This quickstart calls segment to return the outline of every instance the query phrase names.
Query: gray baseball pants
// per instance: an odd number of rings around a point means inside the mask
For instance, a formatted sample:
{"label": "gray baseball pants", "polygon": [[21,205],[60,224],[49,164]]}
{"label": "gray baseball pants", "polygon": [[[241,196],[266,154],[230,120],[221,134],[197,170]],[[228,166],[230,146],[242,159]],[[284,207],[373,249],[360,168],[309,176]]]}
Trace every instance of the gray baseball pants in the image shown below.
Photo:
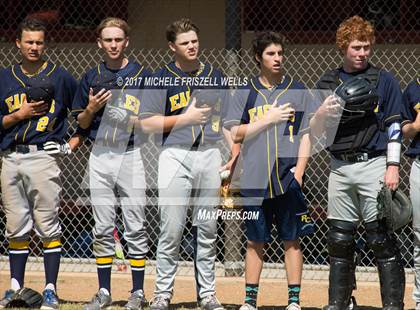
{"label": "gray baseball pants", "polygon": [[[193,205],[193,225],[197,230],[196,273],[198,298],[203,298],[210,295],[215,294],[215,268],[216,250],[215,245],[217,234],[217,221],[213,219],[209,220],[200,219],[196,216],[200,210],[214,210],[219,204],[219,190],[221,182],[219,172],[222,160],[219,149],[212,146],[193,151],[179,147],[169,147],[163,150],[159,158],[159,173],[158,178],[159,198],[160,231],[157,252],[157,269],[155,295],[164,295],[171,299],[177,269],[181,240],[186,221],[188,208],[190,204],[190,198]],[[191,198],[192,193],[196,194]]]}

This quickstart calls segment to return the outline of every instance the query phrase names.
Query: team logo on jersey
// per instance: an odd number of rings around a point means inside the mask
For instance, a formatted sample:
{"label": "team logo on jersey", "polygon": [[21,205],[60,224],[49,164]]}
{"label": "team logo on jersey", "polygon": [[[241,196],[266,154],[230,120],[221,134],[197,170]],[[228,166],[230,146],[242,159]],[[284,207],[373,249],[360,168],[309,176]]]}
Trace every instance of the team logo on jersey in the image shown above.
{"label": "team logo on jersey", "polygon": [[26,102],[26,95],[25,93],[21,93],[19,94],[15,94],[5,99],[6,104],[8,108],[9,113],[11,113],[17,110],[19,110],[23,103],[24,102]]}
{"label": "team logo on jersey", "polygon": [[414,109],[417,113],[420,112],[420,102],[418,102],[414,107]]}
{"label": "team logo on jersey", "polygon": [[190,98],[190,92],[189,90],[187,91],[178,93],[169,97],[170,105],[171,109],[170,111],[172,112],[185,107],[187,106]]}

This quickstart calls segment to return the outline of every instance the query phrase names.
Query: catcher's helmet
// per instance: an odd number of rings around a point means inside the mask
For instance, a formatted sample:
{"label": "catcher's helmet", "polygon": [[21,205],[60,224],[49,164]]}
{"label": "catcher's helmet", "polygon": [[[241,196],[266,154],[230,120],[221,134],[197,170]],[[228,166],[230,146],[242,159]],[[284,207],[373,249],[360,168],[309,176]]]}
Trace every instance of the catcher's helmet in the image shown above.
{"label": "catcher's helmet", "polygon": [[349,79],[344,82],[335,89],[334,94],[343,105],[343,112],[341,122],[345,122],[352,119],[357,118],[364,117],[366,113],[373,113],[378,99],[378,94],[375,87],[365,75],[360,75]]}
{"label": "catcher's helmet", "polygon": [[412,205],[409,199],[403,192],[398,189],[392,193],[385,185],[379,193],[377,198],[378,204],[378,219],[381,220],[384,218],[386,219],[387,226],[390,231],[396,231],[411,222],[412,216]]}

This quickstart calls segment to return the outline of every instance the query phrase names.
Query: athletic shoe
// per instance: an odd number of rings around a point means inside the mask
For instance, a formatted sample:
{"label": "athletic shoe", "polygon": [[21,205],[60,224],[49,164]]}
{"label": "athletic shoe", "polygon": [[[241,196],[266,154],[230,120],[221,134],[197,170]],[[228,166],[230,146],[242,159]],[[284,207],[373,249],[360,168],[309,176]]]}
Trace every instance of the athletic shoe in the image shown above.
{"label": "athletic shoe", "polygon": [[224,310],[224,308],[218,300],[215,295],[210,295],[200,300],[199,305],[199,307],[203,310]]}
{"label": "athletic shoe", "polygon": [[2,300],[0,300],[0,308],[6,308],[7,304],[11,301],[12,298],[15,293],[15,291],[11,289],[7,290],[6,289],[4,296]]}
{"label": "athletic shoe", "polygon": [[40,309],[45,310],[54,310],[59,309],[59,303],[58,298],[54,290],[49,289],[45,289],[43,292],[43,301]]}
{"label": "athletic shoe", "polygon": [[[356,300],[354,296],[351,296],[350,302],[346,309],[347,310],[352,310],[357,309],[357,304]],[[335,305],[327,305],[322,308],[322,310],[340,310],[341,308],[339,306]]]}
{"label": "athletic shoe", "polygon": [[290,303],[286,308],[286,310],[301,310],[301,308],[299,304],[292,302],[294,303]]}
{"label": "athletic shoe", "polygon": [[140,289],[132,293],[128,299],[128,301],[125,306],[125,309],[130,310],[141,310],[143,309],[143,305],[146,305],[147,302],[144,296],[144,294],[143,290]]}
{"label": "athletic shoe", "polygon": [[149,307],[150,310],[168,310],[170,301],[169,297],[165,295],[156,295],[151,301]]}
{"label": "athletic shoe", "polygon": [[253,305],[251,305],[247,303],[243,304],[239,309],[240,310],[257,310],[257,308],[252,306]]}
{"label": "athletic shoe", "polygon": [[93,297],[90,303],[86,304],[83,306],[83,310],[94,310],[107,309],[111,309],[111,305],[112,301],[111,295],[107,295],[104,291],[100,289]]}

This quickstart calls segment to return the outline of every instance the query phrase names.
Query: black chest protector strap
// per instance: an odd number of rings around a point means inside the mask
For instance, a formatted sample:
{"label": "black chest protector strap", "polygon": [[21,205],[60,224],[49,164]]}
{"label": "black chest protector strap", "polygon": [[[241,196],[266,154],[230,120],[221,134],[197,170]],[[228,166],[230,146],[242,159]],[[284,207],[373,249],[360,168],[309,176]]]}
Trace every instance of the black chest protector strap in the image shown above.
{"label": "black chest protector strap", "polygon": [[[332,132],[327,131],[327,140],[329,145],[329,150],[333,153],[337,153],[361,151],[370,141],[378,129],[379,128],[377,119],[373,110],[372,113],[367,113],[364,117],[353,120],[343,124],[340,123],[337,129]],[[328,90],[334,91],[342,82],[339,77],[340,69],[338,69],[328,71],[323,75],[318,83],[318,88]],[[371,65],[370,68],[363,73],[376,88],[379,80],[380,69]]]}

